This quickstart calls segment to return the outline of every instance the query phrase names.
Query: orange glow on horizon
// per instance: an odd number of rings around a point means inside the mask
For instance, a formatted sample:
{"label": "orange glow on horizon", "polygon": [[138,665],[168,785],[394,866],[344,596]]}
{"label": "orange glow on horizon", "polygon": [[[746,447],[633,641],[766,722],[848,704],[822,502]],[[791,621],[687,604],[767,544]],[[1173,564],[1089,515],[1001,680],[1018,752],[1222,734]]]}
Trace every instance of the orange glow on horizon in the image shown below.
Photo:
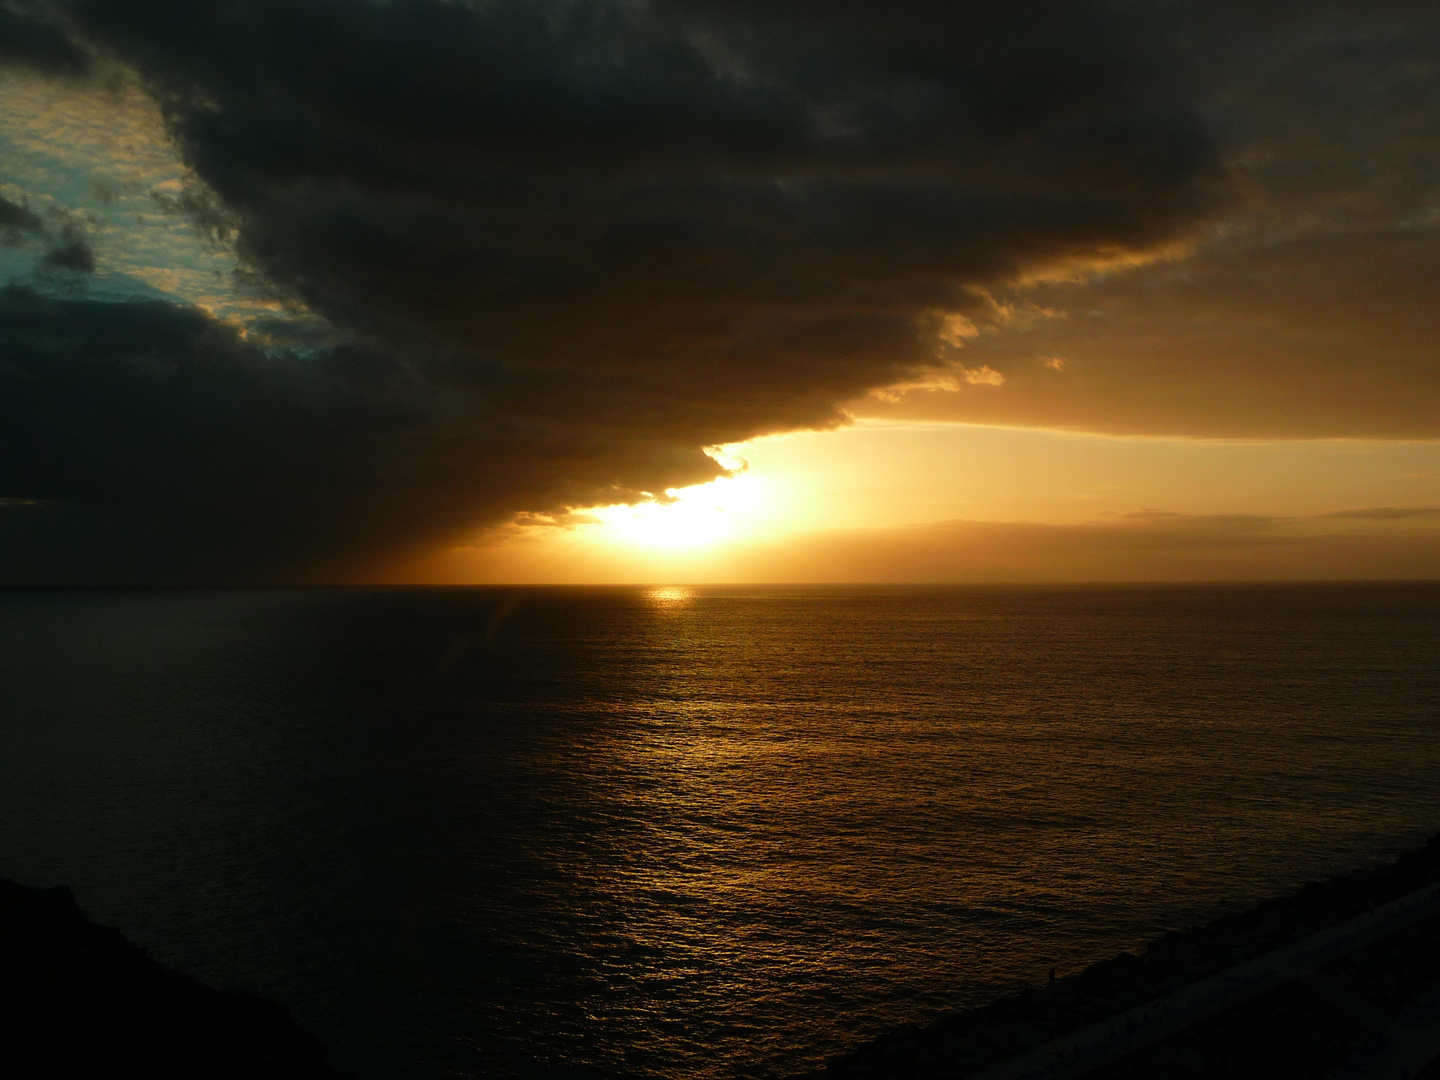
{"label": "orange glow on horizon", "polygon": [[[1343,556],[1307,555],[1313,547],[1349,543],[1440,544],[1440,443],[1348,440],[1241,441],[1103,436],[949,423],[861,421],[845,429],[770,436],[712,450],[712,456],[732,472],[711,482],[668,491],[664,501],[580,508],[553,519],[519,523],[395,572],[394,580],[652,584],[797,580],[909,580],[917,573],[963,581],[975,575],[1042,580],[1122,579],[1141,572],[1142,559],[1129,545],[1161,528],[1152,541],[1179,555],[1146,574],[1171,579],[1331,575],[1352,565]],[[1102,556],[1066,561],[1044,531],[1069,530],[1085,552],[1096,529],[1108,536]],[[952,540],[945,556],[923,532],[944,523],[977,525],[988,539]],[[1367,570],[1357,562],[1351,576],[1394,576],[1400,565],[1381,562]],[[1218,529],[1236,531],[1221,565],[1212,555]],[[1414,555],[1407,576],[1434,576],[1426,555]],[[1010,526],[1026,541],[997,539]],[[1253,541],[1241,535],[1247,527],[1270,539]]]}

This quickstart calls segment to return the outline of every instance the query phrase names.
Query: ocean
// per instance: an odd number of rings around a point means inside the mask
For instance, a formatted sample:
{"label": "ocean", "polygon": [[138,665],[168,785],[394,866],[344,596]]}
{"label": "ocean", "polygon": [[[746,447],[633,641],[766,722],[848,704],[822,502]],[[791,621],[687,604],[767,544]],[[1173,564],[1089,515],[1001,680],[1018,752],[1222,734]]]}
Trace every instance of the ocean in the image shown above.
{"label": "ocean", "polygon": [[1316,878],[1384,860],[1440,827],[1440,585],[1299,585],[1174,587],[454,588],[0,593],[0,874],[32,885],[68,884],[90,917],[118,927],[162,962],[218,987],[249,990],[281,1002],[325,1043],[336,1066],[360,1078],[777,1077],[802,1072],[876,1033],[1067,971]]}

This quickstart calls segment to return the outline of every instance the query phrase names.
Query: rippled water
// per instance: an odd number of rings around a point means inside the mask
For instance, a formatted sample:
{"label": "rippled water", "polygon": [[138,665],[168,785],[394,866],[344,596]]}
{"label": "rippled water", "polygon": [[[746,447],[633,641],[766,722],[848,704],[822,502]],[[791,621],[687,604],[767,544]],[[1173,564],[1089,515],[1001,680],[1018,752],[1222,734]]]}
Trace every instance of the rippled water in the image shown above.
{"label": "rippled water", "polygon": [[253,989],[287,1003],[345,1069],[363,1077],[742,1076],[794,1073],[883,1028],[1084,963],[1311,878],[1387,856],[1440,826],[1440,587],[1089,589],[332,590],[216,593],[0,593],[0,874],[36,884],[70,883],[87,911],[211,984]]}

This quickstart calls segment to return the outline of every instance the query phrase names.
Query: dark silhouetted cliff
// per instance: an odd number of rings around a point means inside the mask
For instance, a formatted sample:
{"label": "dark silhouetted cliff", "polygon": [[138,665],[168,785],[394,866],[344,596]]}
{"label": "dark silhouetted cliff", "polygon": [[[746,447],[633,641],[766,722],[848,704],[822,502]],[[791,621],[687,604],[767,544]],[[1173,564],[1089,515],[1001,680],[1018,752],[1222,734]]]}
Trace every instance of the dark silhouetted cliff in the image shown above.
{"label": "dark silhouetted cliff", "polygon": [[249,1080],[254,1077],[338,1080],[316,1038],[295,1025],[283,1007],[249,995],[212,991],[189,977],[166,970],[113,929],[94,924],[85,917],[66,888],[32,889],[0,878],[0,1075],[9,1078],[146,1078],[150,1080]]}

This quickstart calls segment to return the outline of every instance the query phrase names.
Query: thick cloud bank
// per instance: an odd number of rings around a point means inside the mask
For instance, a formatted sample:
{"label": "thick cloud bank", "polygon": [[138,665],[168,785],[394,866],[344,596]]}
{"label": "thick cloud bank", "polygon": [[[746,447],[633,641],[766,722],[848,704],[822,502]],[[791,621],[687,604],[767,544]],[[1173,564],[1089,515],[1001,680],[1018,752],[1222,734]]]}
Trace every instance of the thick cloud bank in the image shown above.
{"label": "thick cloud bank", "polygon": [[[614,488],[613,476],[634,474],[682,484],[714,466],[694,449],[684,432],[649,423],[642,439],[613,431],[603,422],[538,423],[446,385],[447,373],[459,366],[458,382],[474,381],[464,362],[430,353],[406,355],[347,344],[300,356],[264,352],[197,310],[160,302],[113,303],[46,297],[14,286],[0,292],[0,492],[0,521],[5,573],[14,582],[302,580],[366,573],[366,558],[473,527],[518,505],[563,505]],[[523,381],[514,380],[510,400],[526,397]]]}
{"label": "thick cloud bank", "polygon": [[[66,78],[128,69],[155,95],[179,150],[206,188],[189,208],[271,286],[326,318],[346,344],[315,354],[264,354],[195,310],[43,298],[13,288],[0,307],[4,423],[1,532],[25,550],[11,576],[57,579],[325,577],[396,547],[439,539],[511,514],[669,486],[714,473],[699,447],[781,428],[834,422],[837,402],[933,363],[984,287],[1061,266],[1129,257],[1175,240],[1215,205],[1225,184],[1216,149],[1168,74],[1175,67],[1165,35],[1132,5],[1079,2],[1016,4],[579,0],[283,0],[12,3],[0,7],[7,38],[0,59]],[[7,208],[6,229],[31,227]]]}
{"label": "thick cloud bank", "polygon": [[[914,383],[996,313],[995,292],[1026,280],[1141,259],[1190,238],[1237,190],[1225,146],[1245,143],[1251,172],[1293,173],[1284,202],[1308,221],[1354,219],[1347,192],[1373,205],[1428,203],[1365,190],[1367,172],[1343,158],[1367,133],[1313,130],[1326,161],[1307,161],[1281,115],[1311,115],[1254,75],[1274,57],[1331,54],[1361,65],[1342,82],[1359,85],[1433,20],[1422,5],[1284,5],[1146,5],[1088,0],[994,4],[791,0],[0,0],[0,61],[58,80],[137,78],[160,106],[171,138],[200,183],[174,204],[238,253],[258,282],[321,316],[335,333],[324,349],[268,353],[195,309],[83,300],[76,284],[95,264],[79,219],[44,222],[22,203],[0,203],[0,242],[46,245],[51,298],[13,287],[0,304],[0,551],[11,580],[287,579],[343,576],[407,547],[440,541],[513,514],[660,490],[714,473],[700,446],[838,419],[837,404],[878,386]],[[1435,112],[1433,71],[1411,64],[1386,115],[1422,141]],[[996,388],[1021,362],[992,347],[982,383]],[[1099,343],[1095,363],[1120,354],[1141,374],[1153,352]],[[1429,355],[1425,341],[1395,353],[1411,371]],[[1342,178],[1314,197],[1299,190],[1313,176]],[[1075,423],[1063,399],[1039,411]],[[1218,351],[1193,334],[1201,367]]]}

